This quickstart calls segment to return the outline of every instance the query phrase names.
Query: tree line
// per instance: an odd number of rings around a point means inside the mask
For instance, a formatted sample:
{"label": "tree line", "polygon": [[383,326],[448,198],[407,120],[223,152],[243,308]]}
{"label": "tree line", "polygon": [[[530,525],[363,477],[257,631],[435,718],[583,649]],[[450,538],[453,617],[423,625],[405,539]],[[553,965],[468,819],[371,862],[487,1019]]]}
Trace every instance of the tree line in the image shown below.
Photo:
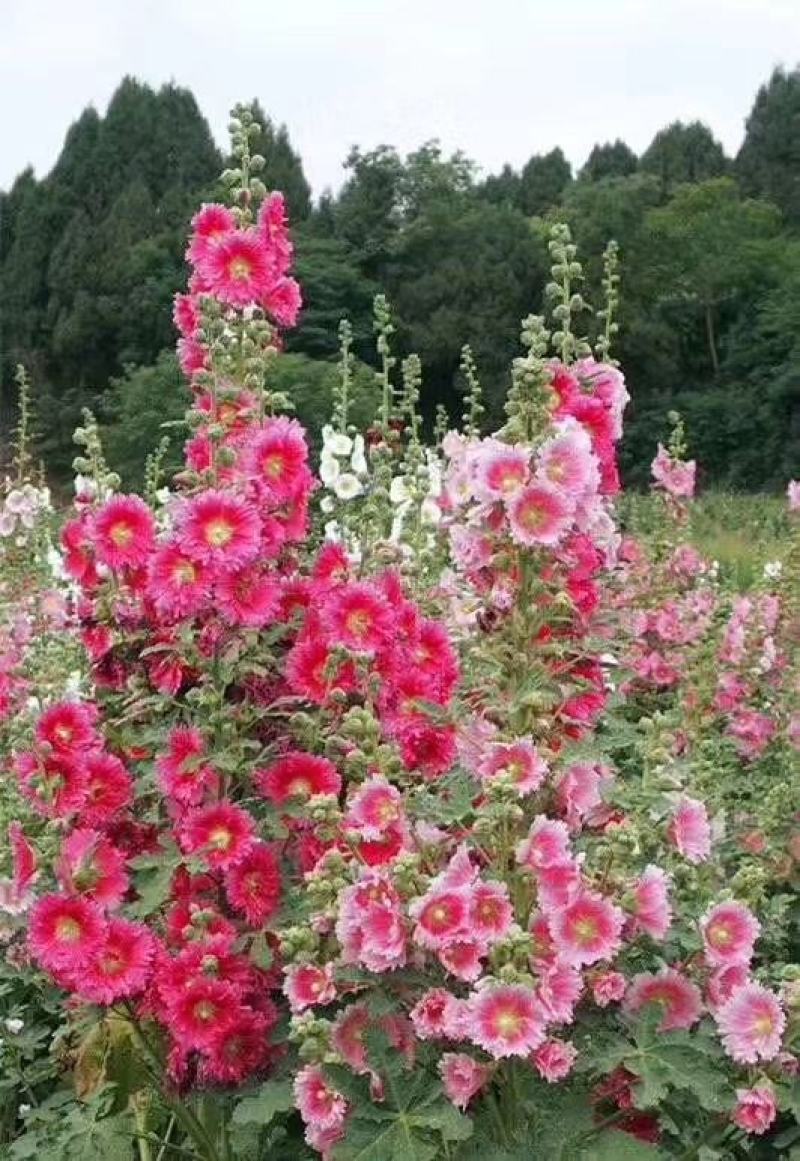
{"label": "tree line", "polygon": [[[780,487],[800,463],[800,72],[777,69],[757,93],[739,154],[730,159],[705,124],[675,122],[660,131],[640,157],[622,139],[596,145],[577,174],[558,148],[485,177],[462,152],[446,156],[434,140],[403,157],[391,145],[349,152],[342,188],[315,201],[287,131],[258,109],[267,185],[285,190],[294,227],[298,272],[307,306],[275,371],[313,432],[326,419],[336,368],[338,321],[349,318],[364,385],[374,358],[372,298],[384,292],[391,303],[398,355],[416,350],[424,366],[423,406],[429,418],[440,404],[456,419],[465,386],[459,370],[463,343],[471,345],[485,393],[489,424],[500,415],[522,316],[540,310],[549,276],[548,231],[554,221],[567,221],[582,251],[589,302],[600,297],[601,252],[610,237],[619,242],[623,278],[617,347],[632,393],[622,460],[629,484],[643,484],[656,440],[665,436],[668,410],[681,410],[707,483],[744,489]],[[0,198],[1,362],[5,422],[13,418],[13,366],[25,362],[37,386],[40,451],[53,472],[66,474],[72,454],[71,433],[85,405],[95,409],[104,425],[111,454],[132,483],[139,479],[145,455],[184,413],[184,391],[173,353],[170,299],[186,280],[183,256],[187,218],[201,202],[215,197],[217,176],[225,163],[191,92],[171,85],[158,90],[126,77],[102,116],[89,107],[71,127],[53,170],[41,180],[26,169]]]}

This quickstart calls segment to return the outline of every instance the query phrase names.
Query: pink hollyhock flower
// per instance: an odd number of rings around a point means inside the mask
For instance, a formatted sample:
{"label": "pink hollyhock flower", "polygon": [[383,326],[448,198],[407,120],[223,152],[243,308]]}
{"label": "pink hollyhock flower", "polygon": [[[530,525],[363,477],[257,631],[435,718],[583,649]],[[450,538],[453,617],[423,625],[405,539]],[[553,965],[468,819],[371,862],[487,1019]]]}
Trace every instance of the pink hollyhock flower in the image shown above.
{"label": "pink hollyhock flower", "polygon": [[65,971],[72,973],[80,970],[100,952],[107,934],[107,923],[99,907],[82,896],[44,895],[33,905],[28,928],[28,940],[32,954],[45,969],[55,973]]}
{"label": "pink hollyhock flower", "polygon": [[277,619],[280,595],[280,588],[276,579],[268,575],[255,563],[234,572],[228,573],[215,582],[215,596],[221,614],[229,624],[251,628],[261,628]]}
{"label": "pink hollyhock flower", "polygon": [[656,974],[641,973],[634,976],[627,991],[623,1007],[628,1014],[634,1015],[650,1005],[656,1005],[664,1012],[659,1027],[662,1032],[689,1028],[699,1020],[703,1008],[700,989],[681,973],[671,968],[665,968]]}
{"label": "pink hollyhock flower", "polygon": [[516,858],[519,865],[528,867],[536,871],[543,868],[568,863],[571,859],[570,840],[568,828],[564,822],[551,819],[544,815],[537,815],[533,822],[527,838],[518,845],[516,852]]}
{"label": "pink hollyhock flower", "polygon": [[344,1098],[329,1085],[321,1068],[315,1065],[307,1065],[297,1073],[294,1082],[294,1090],[296,1105],[304,1122],[318,1129],[327,1130],[339,1128],[343,1125],[347,1111],[347,1104]]}
{"label": "pink hollyhock flower", "polygon": [[579,830],[584,820],[602,803],[604,791],[614,779],[607,767],[597,763],[577,762],[570,765],[565,771],[558,783],[557,796],[559,806],[566,815],[568,824],[572,830]]}
{"label": "pink hollyhock flower", "polygon": [[181,516],[179,532],[179,542],[182,549],[188,556],[202,564],[228,569],[240,568],[254,558],[259,550],[261,525],[255,510],[240,497],[221,491],[207,490],[188,502]]}
{"label": "pink hollyhock flower", "polygon": [[310,1007],[331,1004],[336,998],[336,989],[334,979],[334,964],[328,963],[321,966],[314,964],[301,964],[291,965],[285,969],[285,977],[283,989],[293,1012],[301,1012]]}
{"label": "pink hollyhock flower", "polygon": [[654,481],[670,495],[677,498],[690,498],[694,495],[696,466],[695,461],[681,461],[673,458],[667,450],[659,442],[656,456],[651,465],[651,470]]}
{"label": "pink hollyhock flower", "polygon": [[777,724],[767,715],[751,709],[736,710],[733,718],[726,728],[726,734],[733,739],[739,754],[749,762],[761,757],[777,731]]}
{"label": "pink hollyhock flower", "polygon": [[255,784],[262,795],[277,805],[281,805],[292,799],[303,799],[319,795],[337,795],[341,789],[341,777],[332,762],[325,758],[298,751],[291,751],[278,758],[270,767],[255,771],[253,776]]}
{"label": "pink hollyhock flower", "polygon": [[475,491],[477,498],[487,501],[507,499],[516,493],[530,478],[529,452],[522,447],[505,444],[497,440],[487,439],[479,447],[473,468]]}
{"label": "pink hollyhock flower", "polygon": [[791,480],[787,487],[787,494],[789,509],[791,511],[800,511],[800,481]]}
{"label": "pink hollyhock flower", "polygon": [[202,854],[209,866],[214,869],[224,870],[234,866],[250,851],[254,841],[255,823],[251,815],[242,808],[229,802],[224,801],[191,809],[184,815],[179,828],[179,838],[184,854]]}
{"label": "pink hollyhock flower", "polygon": [[129,884],[129,877],[125,869],[126,855],[112,844],[106,836],[95,830],[87,828],[76,828],[64,839],[57,865],[57,876],[61,887],[66,893],[81,895],[102,907],[112,910],[121,904]]}
{"label": "pink hollyhock flower", "polygon": [[240,1009],[234,1023],[216,1036],[205,1047],[205,1055],[198,1071],[198,1079],[201,1084],[217,1083],[229,1086],[239,1084],[264,1067],[270,1052],[269,1033],[275,1022],[262,1012]]}
{"label": "pink hollyhock flower", "polygon": [[462,1002],[445,989],[435,988],[424,993],[410,1012],[410,1019],[417,1037],[422,1040],[442,1038],[453,1038],[453,1030],[462,1014],[461,1009]]}
{"label": "pink hollyhock flower", "polygon": [[700,924],[704,945],[705,958],[710,965],[721,967],[737,964],[748,965],[753,956],[754,944],[760,933],[760,924],[750,910],[743,904],[730,900],[714,906],[702,917]]}
{"label": "pink hollyhock flower", "polygon": [[219,779],[217,773],[207,760],[205,740],[200,730],[195,727],[179,726],[171,730],[168,740],[168,753],[157,757],[155,764],[159,785],[165,795],[173,799],[183,807],[199,805],[209,791],[217,787]]}
{"label": "pink hollyhock flower", "polygon": [[734,989],[729,997],[714,1014],[726,1052],[736,1062],[744,1064],[754,1064],[761,1060],[771,1060],[779,1053],[786,1019],[777,996],[758,983],[751,982]]}
{"label": "pink hollyhock flower", "polygon": [[133,802],[133,782],[131,776],[119,758],[113,755],[101,752],[94,752],[84,757],[85,795],[81,807],[81,819],[87,826],[102,827],[106,825]]}
{"label": "pink hollyhock flower", "polygon": [[568,862],[541,867],[535,872],[538,902],[543,911],[547,912],[564,907],[571,902],[579,891],[582,883],[581,860],[583,855]]}
{"label": "pink hollyhock flower", "polygon": [[552,1039],[539,1046],[532,1055],[532,1061],[540,1075],[549,1083],[554,1083],[566,1078],[571,1071],[578,1054],[577,1050],[573,1044],[556,1039]]}
{"label": "pink hollyhock flower", "polygon": [[225,890],[227,898],[232,908],[245,916],[250,927],[261,927],[278,909],[281,893],[281,877],[278,859],[272,847],[257,840],[238,861],[225,872]]}
{"label": "pink hollyhock flower", "polygon": [[307,465],[308,451],[302,426],[296,420],[281,416],[267,421],[264,427],[253,436],[247,448],[246,463],[249,474],[259,484],[274,503],[279,504],[292,498],[310,485]]}
{"label": "pink hollyhock flower", "polygon": [[491,1067],[476,1061],[465,1053],[445,1053],[440,1060],[438,1067],[445,1093],[455,1106],[464,1111],[472,1098],[485,1086],[491,1075]]}
{"label": "pink hollyhock flower", "polygon": [[576,424],[542,444],[538,457],[537,474],[555,487],[576,498],[587,492],[595,492],[599,489],[600,476],[596,458],[592,452],[591,439],[582,427]]}
{"label": "pink hollyhock flower", "polygon": [[111,498],[94,513],[93,524],[94,549],[98,560],[113,570],[119,570],[126,567],[136,568],[146,564],[155,543],[155,522],[151,511],[139,497],[132,495],[119,495]]}
{"label": "pink hollyhock flower", "polygon": [[194,265],[201,263],[213,246],[236,228],[236,219],[232,210],[223,205],[215,203],[204,203],[191,220],[193,232],[186,254],[186,259]]}
{"label": "pink hollyhock flower", "polygon": [[210,585],[206,570],[203,565],[183,551],[178,544],[169,542],[156,549],[149,561],[147,594],[160,614],[169,619],[192,616],[201,610],[209,601]]}
{"label": "pink hollyhock flower", "polygon": [[240,308],[259,302],[266,292],[270,283],[270,272],[268,255],[262,236],[255,229],[238,229],[225,234],[204,253],[199,264],[199,272],[213,295],[227,305]]}
{"label": "pink hollyhock flower", "polygon": [[338,587],[331,593],[322,610],[322,621],[331,642],[360,653],[373,653],[387,641],[392,629],[392,616],[386,600],[374,584],[367,582],[352,582]]}
{"label": "pink hollyhock flower", "polygon": [[554,546],[563,538],[573,519],[575,508],[568,496],[549,484],[542,482],[535,482],[528,485],[514,496],[507,506],[510,529],[513,538],[519,543],[527,547]]}
{"label": "pink hollyhock flower", "polygon": [[481,975],[483,971],[482,957],[486,954],[486,944],[484,939],[479,940],[465,935],[450,941],[444,946],[438,949],[438,957],[443,967],[452,975],[463,982],[474,983]]}
{"label": "pink hollyhock flower", "polygon": [[709,857],[711,850],[711,830],[705,806],[702,802],[684,795],[680,799],[674,811],[668,830],[668,836],[678,850],[689,862],[696,864],[704,861]]}
{"label": "pink hollyhock flower", "polygon": [[96,707],[89,703],[64,701],[54,704],[40,715],[36,728],[36,737],[38,741],[50,746],[57,751],[68,754],[75,751],[84,752],[97,746],[99,741],[95,728],[98,714]]}
{"label": "pink hollyhock flower", "polygon": [[411,903],[409,913],[416,923],[413,933],[413,939],[419,946],[432,949],[439,949],[468,931],[470,911],[470,894],[462,889],[444,889],[434,887],[421,898]]}
{"label": "pink hollyhock flower", "polygon": [[768,1081],[764,1081],[750,1089],[736,1089],[737,1105],[732,1117],[733,1122],[747,1133],[758,1135],[763,1135],[776,1119],[777,1109],[773,1088]]}
{"label": "pink hollyhock flower", "polygon": [[565,964],[558,962],[540,972],[540,979],[536,989],[536,995],[546,1013],[548,1020],[561,1025],[572,1022],[575,1007],[583,991],[583,978],[578,970]]}
{"label": "pink hollyhock flower", "polygon": [[173,305],[173,321],[176,327],[184,338],[191,338],[198,329],[200,323],[199,300],[189,294],[178,293],[174,296]]}
{"label": "pink hollyhock flower", "polygon": [[343,1010],[336,1016],[331,1032],[331,1045],[334,1050],[355,1073],[362,1074],[370,1071],[364,1039],[364,1035],[372,1022],[366,1004],[356,1003]]}
{"label": "pink hollyhock flower", "polygon": [[18,896],[24,895],[38,879],[38,861],[36,853],[25,834],[22,825],[19,821],[15,820],[8,825],[8,839],[12,857],[13,881],[14,889]]}
{"label": "pink hollyhock flower", "polygon": [[469,903],[469,930],[480,939],[495,941],[503,938],[511,928],[514,917],[506,883],[494,882],[479,882],[473,889]]}
{"label": "pink hollyhock flower", "polygon": [[651,864],[646,867],[640,878],[633,888],[632,912],[634,921],[633,925],[636,932],[642,932],[657,940],[662,940],[669,930],[672,920],[672,911],[669,899],[669,878],[663,870]]}
{"label": "pink hollyhock flower", "polygon": [[339,913],[336,924],[336,934],[342,949],[342,958],[345,963],[358,963],[373,972],[385,972],[404,965],[406,961],[406,924],[401,901],[391,880],[380,870],[366,870],[357,883],[345,889],[340,896]]}
{"label": "pink hollyhock flower", "polygon": [[450,859],[448,864],[444,871],[437,881],[443,886],[449,888],[469,887],[477,881],[479,870],[472,861],[469,849],[466,845],[461,844]]}
{"label": "pink hollyhock flower", "polygon": [[485,779],[501,776],[511,777],[519,794],[523,795],[534,792],[540,788],[548,772],[547,763],[542,759],[533,743],[525,738],[513,743],[496,743],[490,746],[486,755],[480,765],[481,776]]}
{"label": "pink hollyhock flower", "polygon": [[281,327],[293,327],[296,323],[301,308],[303,304],[300,286],[294,278],[286,277],[279,279],[270,286],[262,300],[263,307],[275,320]]}
{"label": "pink hollyhock flower", "polygon": [[144,925],[113,917],[109,921],[105,939],[98,950],[85,964],[75,976],[75,986],[81,997],[95,1003],[109,1005],[119,1000],[140,994],[149,983],[155,956],[155,940]]}
{"label": "pink hollyhock flower", "polygon": [[403,817],[403,805],[401,793],[385,779],[384,775],[374,775],[359,787],[348,803],[345,821],[346,828],[357,831],[361,837],[367,840],[381,840],[387,829],[397,824]]}
{"label": "pink hollyhock flower", "polygon": [[513,1056],[526,1057],[545,1040],[545,1016],[532,990],[521,985],[492,985],[474,994],[470,1001],[470,1028],[469,1035],[473,1042],[495,1059]]}
{"label": "pink hollyhock flower", "polygon": [[232,983],[210,976],[200,975],[186,982],[171,998],[169,1015],[170,1029],[180,1044],[187,1048],[203,1050],[210,1047],[233,1026],[240,1011],[238,990]]}
{"label": "pink hollyhock flower", "polygon": [[627,986],[626,978],[622,973],[614,971],[604,971],[594,977],[591,984],[593,998],[598,1007],[605,1008],[614,1002],[619,1002],[624,996]]}
{"label": "pink hollyhock flower", "polygon": [[621,910],[600,894],[585,890],[580,893],[563,909],[552,911],[548,917],[551,934],[559,955],[566,963],[577,967],[612,958],[620,948],[624,916]]}

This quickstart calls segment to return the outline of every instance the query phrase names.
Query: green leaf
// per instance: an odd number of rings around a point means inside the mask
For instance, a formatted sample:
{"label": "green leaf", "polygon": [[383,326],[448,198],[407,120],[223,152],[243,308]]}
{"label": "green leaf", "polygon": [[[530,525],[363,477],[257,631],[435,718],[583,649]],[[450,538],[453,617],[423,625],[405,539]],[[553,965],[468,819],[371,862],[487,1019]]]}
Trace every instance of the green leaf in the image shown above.
{"label": "green leaf", "polygon": [[657,1161],[665,1156],[660,1149],[631,1135],[618,1130],[610,1129],[603,1132],[587,1146],[578,1152],[579,1161]]}
{"label": "green leaf", "polygon": [[277,1114],[290,1111],[294,1108],[294,1100],[291,1082],[287,1081],[271,1081],[264,1083],[255,1094],[242,1098],[235,1107],[231,1119],[233,1124],[238,1126],[256,1124],[263,1127],[270,1123]]}

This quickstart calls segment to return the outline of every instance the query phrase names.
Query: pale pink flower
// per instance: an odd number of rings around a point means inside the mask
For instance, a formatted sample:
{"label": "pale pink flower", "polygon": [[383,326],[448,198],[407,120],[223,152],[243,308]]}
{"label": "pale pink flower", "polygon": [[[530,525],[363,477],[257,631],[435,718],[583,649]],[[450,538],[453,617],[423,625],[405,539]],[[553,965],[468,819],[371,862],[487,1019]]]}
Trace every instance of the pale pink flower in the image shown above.
{"label": "pale pink flower", "polygon": [[582,882],[581,860],[583,855],[563,863],[545,866],[535,871],[538,902],[543,911],[547,912],[564,907],[572,901],[581,888]]}
{"label": "pale pink flower", "polygon": [[439,960],[449,973],[464,982],[473,983],[479,978],[483,971],[482,958],[487,949],[485,941],[465,936],[451,941],[438,950]]}
{"label": "pale pink flower", "polygon": [[399,822],[403,815],[402,797],[397,789],[393,786],[381,775],[375,775],[360,786],[348,803],[345,821],[346,828],[358,831],[362,838],[369,841],[376,841],[382,838],[386,830]]}
{"label": "pale pink flower", "polygon": [[468,929],[470,905],[470,894],[465,888],[444,889],[434,887],[422,897],[412,902],[409,908],[409,913],[416,923],[413,933],[413,939],[419,946],[434,950],[445,947],[449,943],[455,940]]}
{"label": "pale pink flower", "polygon": [[498,776],[510,777],[520,795],[529,794],[539,789],[543,783],[548,771],[548,765],[539,754],[534,744],[528,739],[521,739],[512,743],[496,743],[490,746],[478,769],[482,777],[488,780]]}
{"label": "pale pink flower", "polygon": [[337,997],[333,973],[333,964],[328,963],[321,966],[314,964],[302,964],[292,965],[286,968],[283,989],[293,1012],[300,1012],[309,1007],[331,1003]]}
{"label": "pale pink flower", "polygon": [[516,858],[518,863],[534,870],[569,862],[571,857],[569,830],[564,822],[551,819],[544,815],[537,815],[533,822],[527,837],[516,848]]}
{"label": "pale pink flower", "polygon": [[435,988],[424,993],[412,1010],[409,1015],[417,1037],[422,1040],[441,1038],[451,1038],[451,1034],[457,1018],[459,1007],[462,1002],[445,989]]}
{"label": "pale pink flower", "polygon": [[481,1090],[491,1076],[491,1067],[478,1062],[465,1053],[445,1053],[440,1060],[438,1067],[446,1095],[460,1110],[465,1110],[473,1096]]}
{"label": "pale pink flower", "polygon": [[512,536],[517,542],[527,547],[554,546],[563,538],[573,520],[575,509],[574,500],[548,483],[534,481],[519,491],[507,505],[509,524]]}
{"label": "pale pink flower", "polygon": [[732,1117],[733,1122],[740,1128],[749,1133],[760,1136],[767,1131],[776,1119],[777,1111],[773,1088],[768,1081],[763,1081],[750,1089],[736,1089],[737,1105]]}
{"label": "pale pink flower", "polygon": [[594,977],[591,984],[593,998],[598,1007],[605,1008],[610,1004],[622,1000],[626,990],[627,982],[623,974],[616,971],[604,971]]}
{"label": "pale pink flower", "polygon": [[645,1007],[655,1005],[664,1013],[659,1026],[660,1031],[687,1029],[699,1020],[702,1010],[702,998],[699,988],[680,972],[671,968],[665,968],[656,974],[642,973],[635,975],[627,991],[623,1007],[627,1013],[635,1015]]}
{"label": "pale pink flower", "polygon": [[678,802],[669,825],[668,835],[678,850],[689,862],[696,864],[707,860],[711,851],[711,830],[705,806],[702,802],[684,795]]}
{"label": "pale pink flower", "polygon": [[584,762],[576,762],[567,767],[558,784],[557,796],[560,809],[564,811],[571,830],[578,830],[586,818],[602,803],[604,791],[614,779],[608,767],[598,763]]}
{"label": "pale pink flower", "polygon": [[556,487],[576,498],[587,492],[597,492],[600,482],[600,475],[597,461],[592,452],[591,438],[582,426],[573,422],[566,430],[545,442],[538,453],[537,474]]}
{"label": "pale pink flower", "polygon": [[800,481],[791,480],[787,487],[787,494],[789,509],[791,511],[800,511]]}
{"label": "pale pink flower", "polygon": [[473,480],[475,495],[480,499],[486,501],[495,501],[509,498],[519,491],[527,482],[530,476],[529,454],[523,447],[506,444],[494,439],[486,439],[480,446],[472,462]]}
{"label": "pale pink flower", "polygon": [[342,1127],[347,1111],[347,1104],[344,1098],[329,1085],[322,1069],[315,1065],[307,1065],[299,1071],[294,1080],[294,1091],[296,1106],[305,1124],[323,1130],[331,1130]]}
{"label": "pale pink flower", "polygon": [[722,1006],[731,996],[735,990],[749,981],[749,968],[747,964],[738,963],[718,968],[711,973],[706,986],[706,998],[709,1009],[713,1012]]}
{"label": "pale pink flower", "polygon": [[621,934],[624,922],[624,913],[606,898],[595,892],[583,890],[565,907],[552,911],[548,917],[551,934],[559,956],[567,963],[577,967],[612,958],[621,947]]}
{"label": "pale pink flower", "polygon": [[656,456],[651,465],[652,474],[656,484],[663,488],[669,495],[678,498],[690,498],[694,495],[696,467],[695,461],[681,461],[673,458],[667,450],[659,442]]}
{"label": "pale pink flower", "polygon": [[555,1039],[547,1041],[534,1051],[532,1061],[540,1075],[549,1083],[555,1083],[567,1077],[571,1071],[578,1054],[575,1046],[571,1043]]}
{"label": "pale pink flower", "polygon": [[508,893],[508,888],[505,883],[492,881],[490,882],[477,882],[472,891],[469,910],[469,922],[471,931],[480,939],[495,941],[501,939],[508,933],[513,921],[513,910]]}
{"label": "pale pink flower", "polygon": [[536,989],[536,995],[547,1015],[548,1020],[560,1025],[572,1022],[575,1007],[583,992],[583,977],[577,969],[562,963],[556,963],[540,973],[540,977]]}
{"label": "pale pink flower", "polygon": [[662,940],[670,928],[672,920],[672,912],[669,900],[669,880],[665,871],[651,864],[647,866],[633,889],[633,925],[636,932],[641,931],[657,940]]}
{"label": "pale pink flower", "polygon": [[753,956],[754,944],[760,933],[760,923],[745,905],[735,901],[727,901],[712,907],[702,918],[700,922],[704,945],[705,958],[710,965],[724,967],[733,964],[749,964]]}
{"label": "pale pink flower", "polygon": [[521,985],[493,985],[475,993],[469,1002],[471,1019],[470,1039],[495,1059],[512,1056],[526,1057],[545,1040],[545,1017],[533,991]]}
{"label": "pale pink flower", "polygon": [[779,1053],[786,1020],[779,998],[772,992],[756,982],[749,982],[735,989],[729,998],[714,1014],[726,1052],[738,1063],[754,1064],[761,1060],[771,1060]]}

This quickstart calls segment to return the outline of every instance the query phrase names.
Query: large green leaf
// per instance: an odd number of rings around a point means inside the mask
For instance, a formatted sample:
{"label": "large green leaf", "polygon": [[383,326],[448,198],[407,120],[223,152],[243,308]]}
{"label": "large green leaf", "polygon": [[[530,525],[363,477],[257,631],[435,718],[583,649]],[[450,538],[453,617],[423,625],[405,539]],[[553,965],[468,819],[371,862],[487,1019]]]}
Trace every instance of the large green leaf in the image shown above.
{"label": "large green leaf", "polygon": [[290,1111],[295,1106],[291,1083],[287,1080],[280,1081],[269,1081],[263,1084],[256,1093],[243,1097],[237,1104],[233,1112],[231,1120],[233,1125],[252,1125],[267,1126],[277,1114]]}

